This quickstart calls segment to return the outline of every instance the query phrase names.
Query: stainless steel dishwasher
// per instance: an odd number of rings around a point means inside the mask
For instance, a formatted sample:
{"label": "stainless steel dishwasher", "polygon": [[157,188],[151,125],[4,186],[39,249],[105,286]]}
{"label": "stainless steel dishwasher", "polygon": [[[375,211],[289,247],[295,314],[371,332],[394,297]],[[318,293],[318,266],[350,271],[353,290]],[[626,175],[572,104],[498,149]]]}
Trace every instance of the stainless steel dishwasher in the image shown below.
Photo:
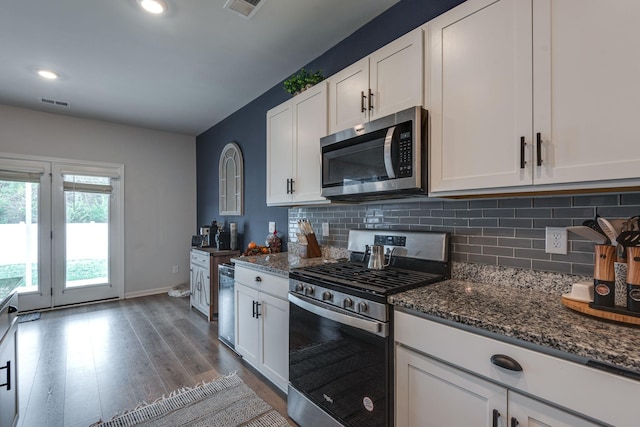
{"label": "stainless steel dishwasher", "polygon": [[224,263],[218,266],[219,281],[218,298],[218,334],[219,340],[235,351],[235,297],[234,274],[234,264]]}

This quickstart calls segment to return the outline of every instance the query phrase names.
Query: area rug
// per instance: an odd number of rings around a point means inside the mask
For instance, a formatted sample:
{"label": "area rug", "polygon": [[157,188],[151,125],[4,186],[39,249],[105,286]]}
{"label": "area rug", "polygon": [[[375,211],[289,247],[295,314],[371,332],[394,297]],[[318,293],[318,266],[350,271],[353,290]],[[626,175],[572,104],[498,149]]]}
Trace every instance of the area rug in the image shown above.
{"label": "area rug", "polygon": [[179,390],[150,404],[145,403],[132,410],[116,416],[108,421],[95,423],[90,427],[129,427],[133,426],[160,427],[176,427],[180,426],[199,427],[208,427],[212,426],[227,427],[237,426],[248,427],[279,427],[290,426],[286,419],[260,398],[234,373],[204,384]]}
{"label": "area rug", "polygon": [[42,317],[40,312],[32,312],[34,313],[30,313],[18,315],[18,323],[22,323],[32,321],[38,320]]}

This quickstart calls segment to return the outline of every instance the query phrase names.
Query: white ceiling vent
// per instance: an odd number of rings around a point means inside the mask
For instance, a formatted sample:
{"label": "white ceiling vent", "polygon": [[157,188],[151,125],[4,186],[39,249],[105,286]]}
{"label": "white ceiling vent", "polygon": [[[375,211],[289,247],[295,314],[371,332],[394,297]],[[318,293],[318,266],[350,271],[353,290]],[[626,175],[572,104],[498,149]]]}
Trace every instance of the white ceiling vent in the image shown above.
{"label": "white ceiling vent", "polygon": [[69,108],[70,106],[69,102],[51,99],[49,98],[41,98],[41,102],[45,104],[58,107]]}
{"label": "white ceiling vent", "polygon": [[252,18],[265,1],[266,0],[228,0],[223,7],[236,12],[241,15],[248,19]]}

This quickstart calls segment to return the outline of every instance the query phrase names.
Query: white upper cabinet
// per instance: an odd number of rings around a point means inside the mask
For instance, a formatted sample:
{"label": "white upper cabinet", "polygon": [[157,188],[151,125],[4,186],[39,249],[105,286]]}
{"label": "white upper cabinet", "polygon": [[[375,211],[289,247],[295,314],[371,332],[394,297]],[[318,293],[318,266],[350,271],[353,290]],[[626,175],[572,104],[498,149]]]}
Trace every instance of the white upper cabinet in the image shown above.
{"label": "white upper cabinet", "polygon": [[365,58],[340,71],[329,78],[329,133],[334,133],[376,118],[382,117],[413,106],[422,105],[423,83],[423,30],[419,28],[392,42]]}
{"label": "white upper cabinet", "polygon": [[539,184],[633,178],[640,176],[640,147],[637,124],[640,113],[640,2],[633,0],[534,0],[533,4],[534,114],[534,132],[541,133],[542,166],[535,173],[534,182]]}
{"label": "white upper cabinet", "polygon": [[[516,187],[539,190],[588,186],[588,181],[636,178],[640,165],[640,145],[632,141],[632,119],[640,113],[640,85],[636,77],[640,74],[640,56],[632,54],[640,49],[640,31],[635,23],[640,19],[640,3],[629,0],[602,1],[598,0],[469,0],[428,23],[428,89],[425,97],[430,116],[431,147],[430,193],[472,193],[476,190]],[[555,184],[580,183],[562,187]]]}
{"label": "white upper cabinet", "polygon": [[320,138],[327,134],[327,97],[326,82],[322,82],[267,112],[267,206],[282,206],[300,204],[321,203],[326,201],[321,195],[321,163]]}

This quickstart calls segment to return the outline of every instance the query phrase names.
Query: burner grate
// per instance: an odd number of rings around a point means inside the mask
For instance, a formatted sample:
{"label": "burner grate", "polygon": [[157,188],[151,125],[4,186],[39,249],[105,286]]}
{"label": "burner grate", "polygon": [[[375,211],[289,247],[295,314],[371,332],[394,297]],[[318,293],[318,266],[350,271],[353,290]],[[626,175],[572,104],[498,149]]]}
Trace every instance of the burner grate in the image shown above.
{"label": "burner grate", "polygon": [[366,265],[350,262],[329,264],[308,267],[298,270],[304,275],[309,275],[317,278],[351,287],[383,293],[388,293],[393,290],[402,290],[429,283],[442,277],[439,275],[417,271],[405,270],[393,268],[381,270],[372,270],[367,268]]}

